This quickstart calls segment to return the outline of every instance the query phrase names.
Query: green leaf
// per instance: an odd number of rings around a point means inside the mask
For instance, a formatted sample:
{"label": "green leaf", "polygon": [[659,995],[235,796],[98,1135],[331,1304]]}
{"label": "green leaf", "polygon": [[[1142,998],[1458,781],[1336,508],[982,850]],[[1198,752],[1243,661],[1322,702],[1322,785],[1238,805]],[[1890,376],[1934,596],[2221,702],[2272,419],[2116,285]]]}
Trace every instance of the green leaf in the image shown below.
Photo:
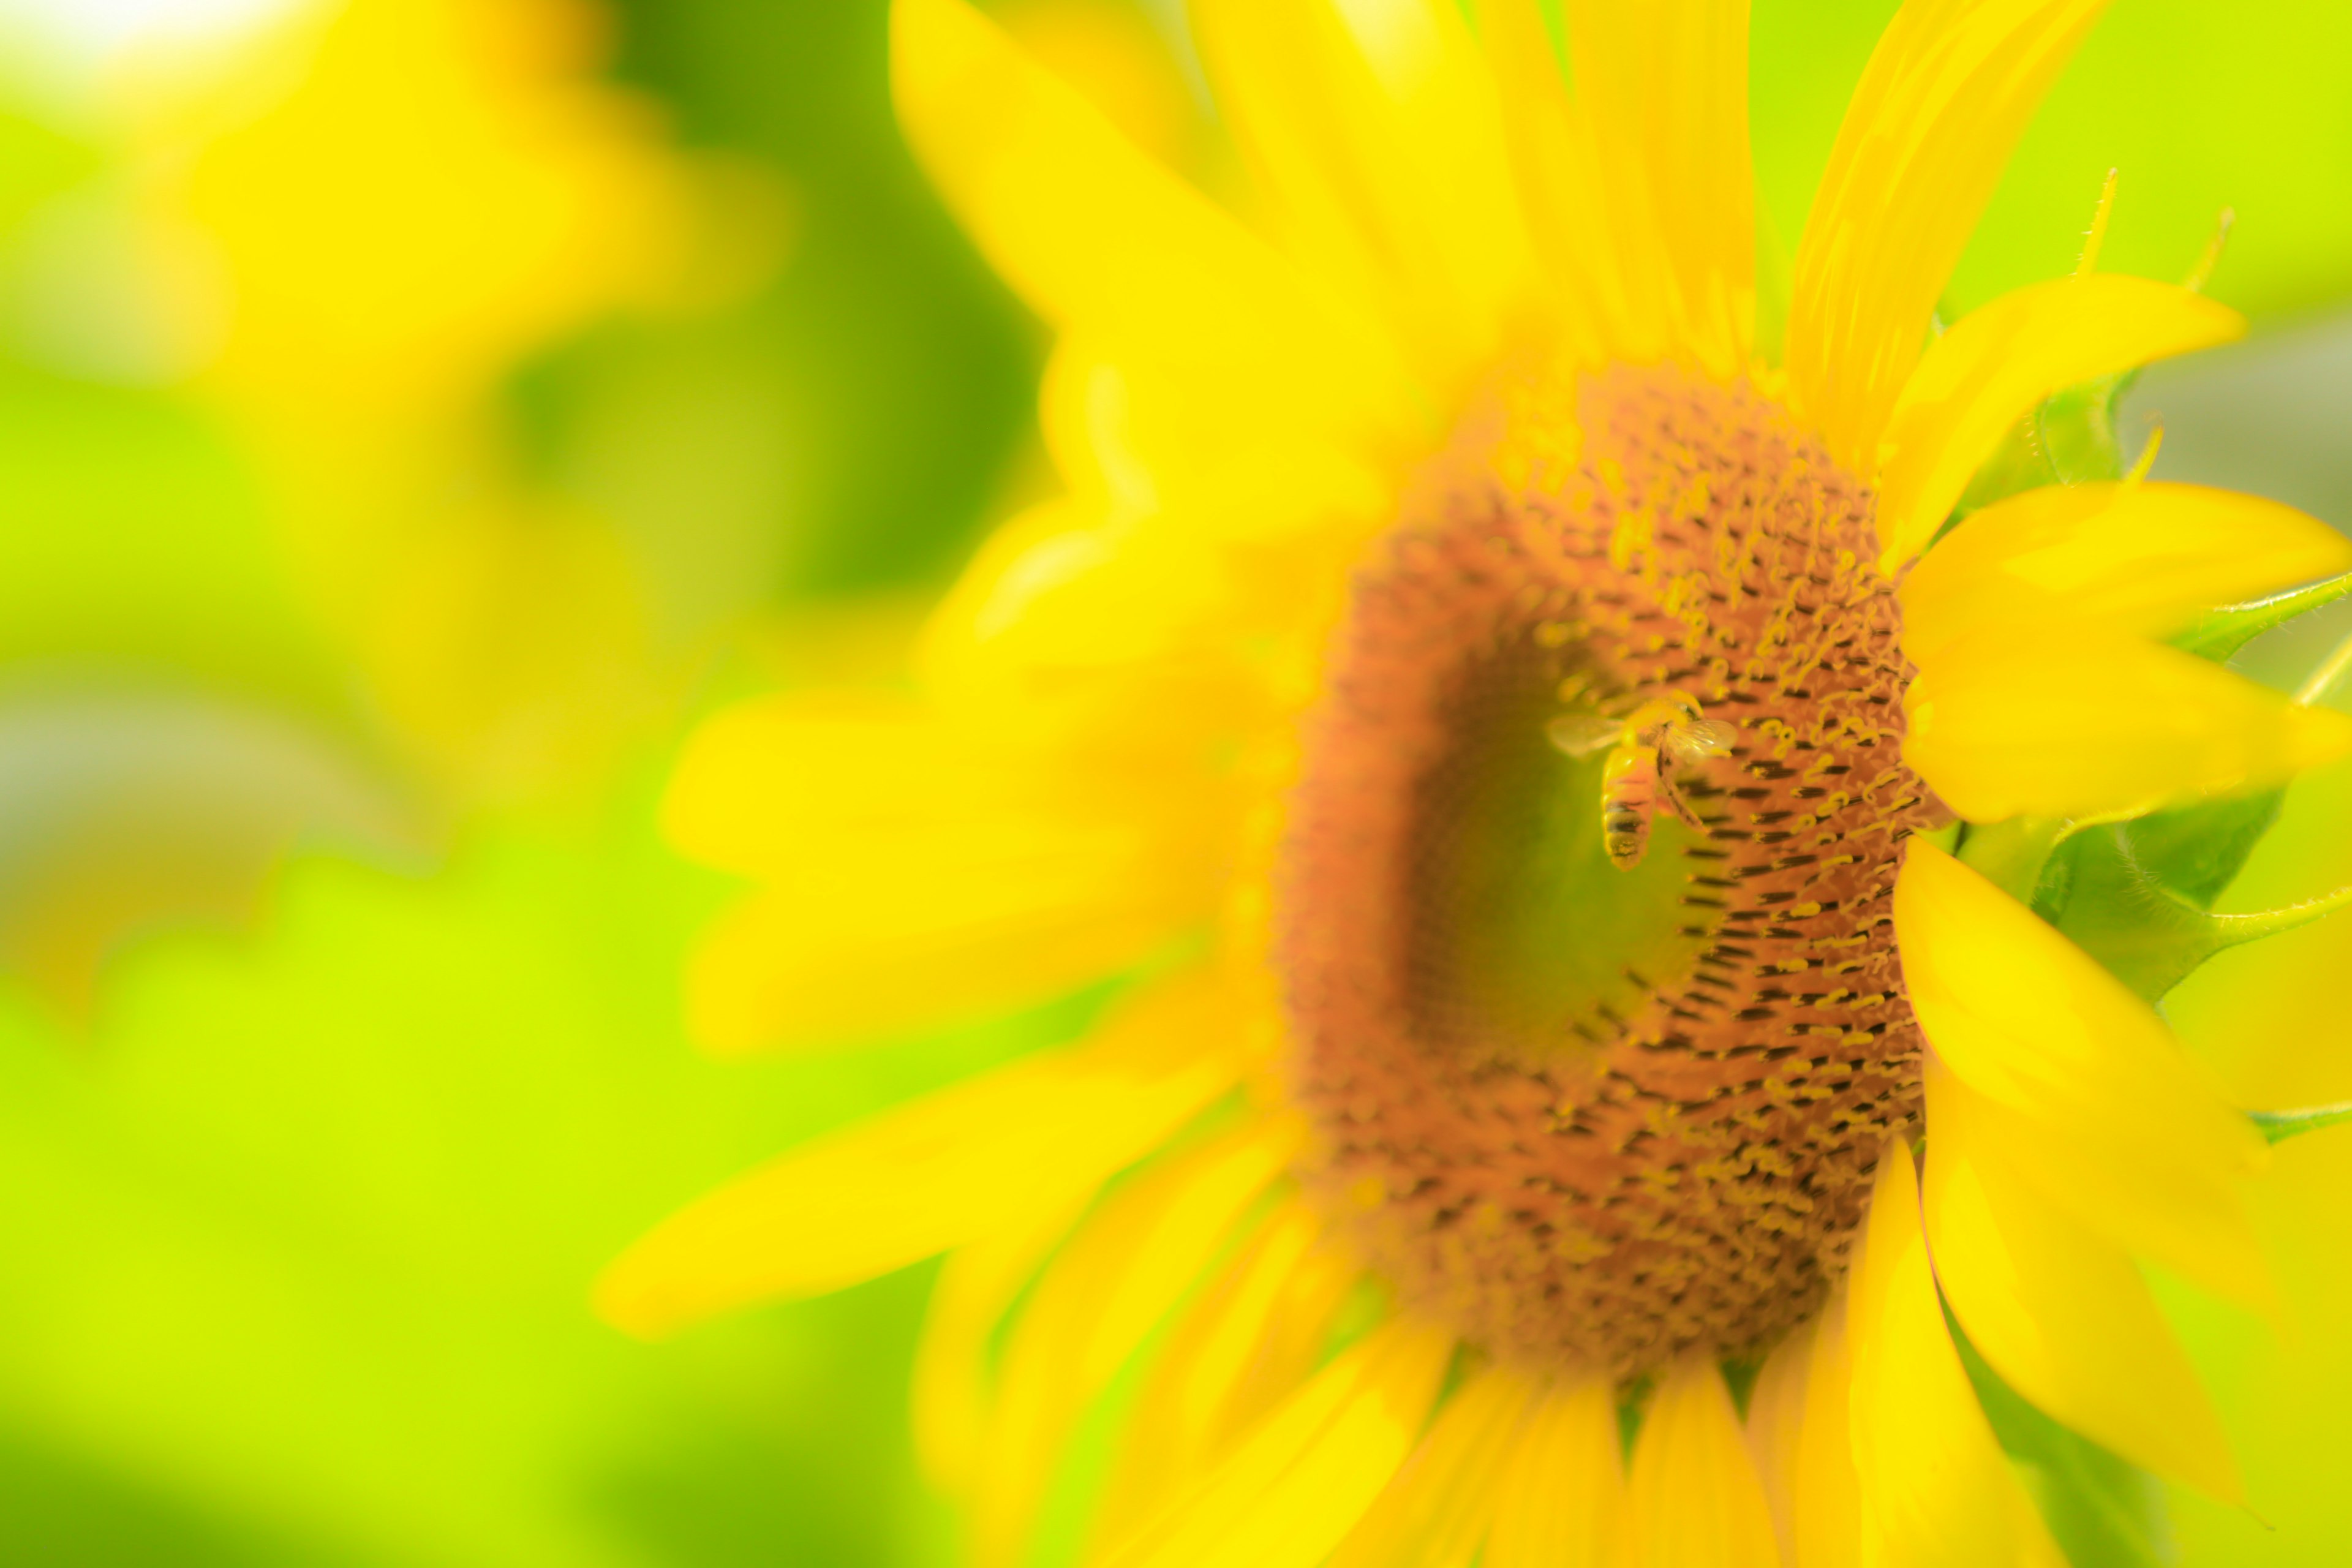
{"label": "green leaf", "polygon": [[1983,1360],[1947,1308],[1946,1319],[1952,1339],[1997,1440],[2032,1494],[2052,1534],[2073,1568],[2167,1568],[2176,1558],[2161,1484],[2152,1476],[2056,1422],[2024,1399]]}

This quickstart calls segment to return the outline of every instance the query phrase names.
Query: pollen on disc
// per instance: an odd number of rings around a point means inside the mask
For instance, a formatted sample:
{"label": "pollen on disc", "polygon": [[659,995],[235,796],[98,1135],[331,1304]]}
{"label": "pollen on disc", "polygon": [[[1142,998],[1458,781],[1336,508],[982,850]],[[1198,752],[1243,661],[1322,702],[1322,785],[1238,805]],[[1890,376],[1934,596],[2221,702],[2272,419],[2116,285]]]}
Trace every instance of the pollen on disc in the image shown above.
{"label": "pollen on disc", "polygon": [[[1901,840],[1933,811],[1899,757],[1903,664],[1895,596],[1874,569],[1869,496],[1764,395],[1664,369],[1615,371],[1580,384],[1578,467],[1516,488],[1481,462],[1456,459],[1374,551],[1353,584],[1285,834],[1277,947],[1296,1047],[1291,1083],[1320,1133],[1309,1182],[1404,1296],[1499,1355],[1631,1375],[1696,1346],[1733,1355],[1766,1343],[1811,1313],[1844,1265],[1885,1137],[1919,1117],[1918,1040],[1901,992],[1888,915]],[[1658,803],[1638,865],[1612,864],[1601,834],[1601,755],[1574,756],[1551,733],[1596,733],[1673,693],[1689,693],[1723,742],[1662,764],[1696,828]]]}

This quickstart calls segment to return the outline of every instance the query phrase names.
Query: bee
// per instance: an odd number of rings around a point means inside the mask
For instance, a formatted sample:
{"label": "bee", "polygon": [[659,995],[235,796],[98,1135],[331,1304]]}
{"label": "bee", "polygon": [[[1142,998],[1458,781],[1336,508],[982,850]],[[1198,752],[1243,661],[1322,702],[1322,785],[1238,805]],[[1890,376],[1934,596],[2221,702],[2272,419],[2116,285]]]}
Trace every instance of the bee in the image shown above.
{"label": "bee", "polygon": [[1678,690],[1644,703],[1622,721],[1592,714],[1564,715],[1552,721],[1546,732],[1555,747],[1570,757],[1583,759],[1608,749],[1602,770],[1601,802],[1602,844],[1612,864],[1623,871],[1637,866],[1646,851],[1653,815],[1661,799],[1692,827],[1705,825],[1675,784],[1672,768],[1728,752],[1738,737],[1733,725],[1704,718],[1696,702]]}

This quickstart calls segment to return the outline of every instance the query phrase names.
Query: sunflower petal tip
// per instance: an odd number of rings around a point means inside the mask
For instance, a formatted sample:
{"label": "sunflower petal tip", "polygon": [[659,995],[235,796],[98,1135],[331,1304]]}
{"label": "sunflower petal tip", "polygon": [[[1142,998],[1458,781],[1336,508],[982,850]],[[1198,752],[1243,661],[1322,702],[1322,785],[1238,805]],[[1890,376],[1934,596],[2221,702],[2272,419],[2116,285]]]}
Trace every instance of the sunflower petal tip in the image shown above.
{"label": "sunflower petal tip", "polygon": [[604,1324],[634,1339],[648,1342],[665,1339],[683,1325],[684,1320],[667,1300],[658,1277],[648,1272],[640,1260],[640,1243],[610,1263],[592,1286],[589,1302],[592,1311]]}
{"label": "sunflower petal tip", "polygon": [[2329,709],[2298,705],[2290,710],[2287,748],[2292,771],[2298,773],[2335,761],[2352,752],[2352,717]]}

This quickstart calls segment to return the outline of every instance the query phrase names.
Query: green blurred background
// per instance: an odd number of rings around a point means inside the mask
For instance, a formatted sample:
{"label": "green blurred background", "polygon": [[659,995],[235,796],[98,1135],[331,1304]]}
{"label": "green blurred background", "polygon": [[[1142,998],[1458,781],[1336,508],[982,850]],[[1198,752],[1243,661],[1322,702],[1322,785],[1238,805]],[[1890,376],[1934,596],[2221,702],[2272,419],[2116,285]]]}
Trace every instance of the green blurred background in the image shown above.
{"label": "green blurred background", "polygon": [[[730,888],[671,856],[652,826],[667,762],[698,716],[742,693],[813,681],[889,682],[917,616],[990,523],[1046,484],[1029,411],[1042,335],[960,239],[907,157],[887,108],[881,0],[8,0],[0,5],[0,1561],[10,1564],[728,1567],[948,1562],[955,1526],[913,1473],[901,1406],[927,1270],[643,1346],[589,1316],[587,1282],[626,1240],[698,1190],[810,1133],[1064,1031],[1058,1009],[935,1037],[739,1063],[701,1057],[680,1026],[681,958]],[[2124,171],[2107,267],[2184,274],[2227,204],[2240,218],[2212,290],[2255,319],[2252,344],[2150,377],[2133,409],[2167,424],[2163,472],[2265,491],[2352,525],[2352,16],[2334,2],[2120,0],[2038,121],[1951,289],[1952,310],[2072,265],[2105,171]],[[2256,1501],[2281,1531],[2192,1505],[2183,1521],[2191,1562],[2343,1562],[2352,1532],[2326,1500],[2352,1371],[2327,1314],[2352,1310],[2352,1285],[2325,1262],[2304,1271],[2286,1337],[2184,1307],[2259,1465]],[[1892,4],[1757,0],[1754,104],[1768,275],[1780,275],[1848,89]],[[997,13],[1160,155],[1229,187],[1173,3],[1020,0]],[[2190,1001],[2194,1034],[2244,1093],[2352,1094],[2352,1046],[2316,1016],[2250,1029],[2243,997],[2290,991],[2343,958],[2323,941],[2282,969],[2219,975]],[[2332,775],[2307,787],[2250,876],[2274,898],[2339,868],[2352,787]],[[2268,1212],[2279,1226],[2340,1241],[2352,1166],[2320,1138]],[[2308,635],[2267,655],[2281,680],[2313,655]]]}

